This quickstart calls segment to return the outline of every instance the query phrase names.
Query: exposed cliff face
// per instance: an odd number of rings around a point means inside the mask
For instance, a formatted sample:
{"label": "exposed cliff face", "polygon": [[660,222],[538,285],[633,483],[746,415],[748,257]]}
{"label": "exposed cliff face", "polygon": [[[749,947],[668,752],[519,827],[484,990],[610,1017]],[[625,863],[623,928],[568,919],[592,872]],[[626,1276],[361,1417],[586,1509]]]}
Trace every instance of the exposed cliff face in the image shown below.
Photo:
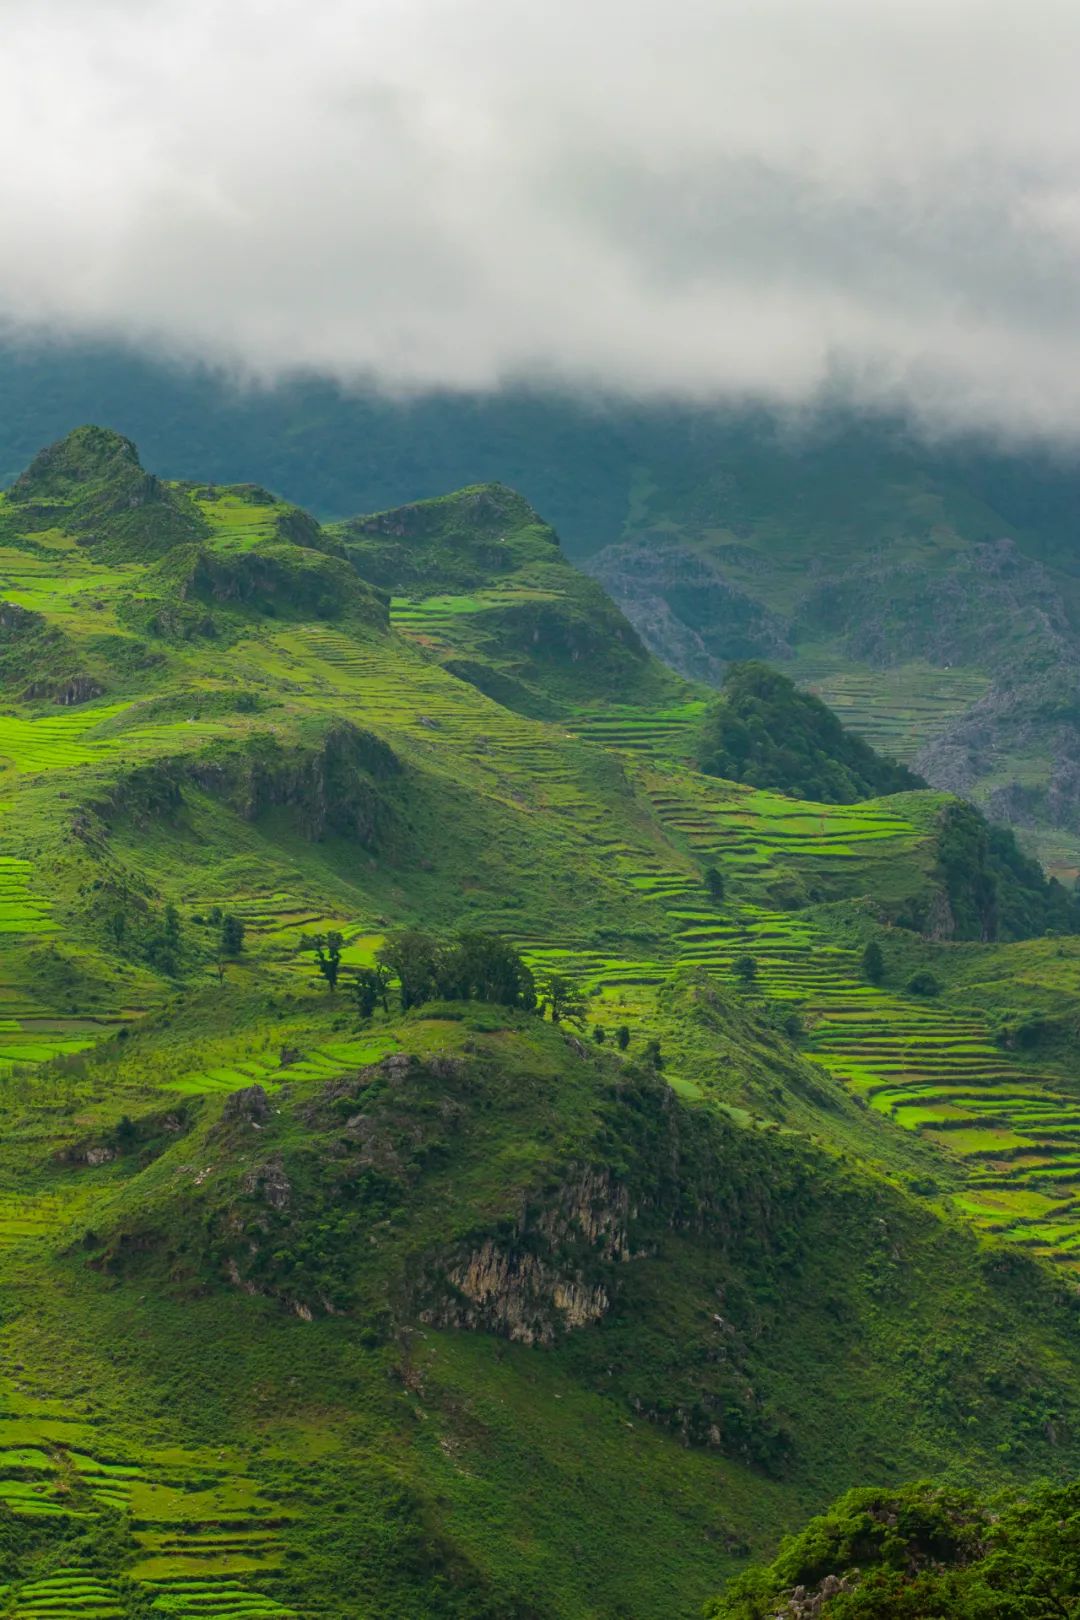
{"label": "exposed cliff face", "polygon": [[607,548],[589,561],[588,569],[613,596],[652,651],[688,677],[718,682],[728,661],[751,658],[779,660],[792,656],[791,626],[726,571],[725,558],[741,548],[725,548],[713,555],[678,544],[669,534],[643,535]]}
{"label": "exposed cliff face", "polygon": [[616,1184],[608,1170],[588,1166],[564,1181],[545,1210],[531,1214],[524,1208],[509,1242],[488,1237],[462,1256],[448,1261],[444,1276],[451,1289],[446,1298],[420,1312],[423,1320],[441,1325],[487,1329],[523,1343],[551,1345],[559,1332],[583,1327],[602,1318],[611,1302],[608,1286],[587,1276],[592,1261],[623,1262],[630,1261],[629,1223],[633,1215],[627,1188]]}
{"label": "exposed cliff face", "polygon": [[272,810],[283,809],[293,817],[303,837],[315,843],[332,834],[353,838],[368,847],[392,835],[396,815],[380,787],[402,773],[396,754],[382,740],[343,721],[330,728],[318,743],[285,747],[270,734],[253,737],[246,746],[218,750],[191,762],[187,771],[193,783],[229,804],[244,820],[253,821]]}
{"label": "exposed cliff face", "polygon": [[105,689],[103,681],[81,667],[85,655],[72,640],[42,615],[10,602],[0,602],[0,684],[26,701],[46,700],[64,707],[73,706],[101,695]]}

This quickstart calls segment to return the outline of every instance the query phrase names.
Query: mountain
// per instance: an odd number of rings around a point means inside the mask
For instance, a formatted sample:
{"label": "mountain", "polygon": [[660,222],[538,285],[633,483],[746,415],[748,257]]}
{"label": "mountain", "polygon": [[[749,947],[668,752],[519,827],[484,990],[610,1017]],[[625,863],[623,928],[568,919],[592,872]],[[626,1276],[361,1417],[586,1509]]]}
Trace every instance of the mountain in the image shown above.
{"label": "mountain", "polygon": [[14,479],[39,446],[89,417],[108,420],[139,439],[155,465],[173,477],[229,483],[253,478],[330,519],[397,506],[465,485],[510,483],[560,531],[569,556],[599,578],[652,650],[687,677],[718,684],[729,661],[764,659],[821,697],[869,741],[940,788],[963,795],[1018,830],[1026,847],[1070,882],[1080,868],[1080,748],[1077,712],[1080,467],[1074,453],[961,439],[929,443],[901,423],[823,407],[810,419],[750,411],[577,400],[520,391],[492,397],[441,395],[395,401],[306,378],[275,387],[232,387],[209,371],[185,370],[117,349],[58,346],[35,350],[9,345],[0,352],[0,478]]}
{"label": "mountain", "polygon": [[[122,434],[84,427],[35,457],[0,501],[0,1279],[4,1360],[0,1488],[5,1598],[15,1613],[370,1617],[691,1617],[729,1580],[846,1489],[944,1475],[972,1492],[1072,1479],[1080,1464],[1075,1063],[1080,1011],[1080,937],[1037,868],[1006,859],[972,809],[932,788],[827,804],[695,768],[712,694],[662,666],[523,497],[496,483],[325,524],[259,485],[158,478]],[[519,952],[543,1005],[485,1003],[450,985],[408,1007],[376,967],[404,930]],[[825,726],[824,764],[849,757],[850,739]],[[875,794],[883,761],[858,753]]]}

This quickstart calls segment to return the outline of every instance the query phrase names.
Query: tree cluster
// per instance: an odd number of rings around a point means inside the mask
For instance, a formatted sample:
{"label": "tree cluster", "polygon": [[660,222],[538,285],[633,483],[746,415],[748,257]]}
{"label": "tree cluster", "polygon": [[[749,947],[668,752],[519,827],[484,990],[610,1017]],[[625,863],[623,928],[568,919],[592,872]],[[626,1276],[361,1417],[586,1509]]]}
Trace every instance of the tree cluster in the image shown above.
{"label": "tree cluster", "polygon": [[498,936],[480,931],[463,932],[446,942],[415,928],[390,934],[377,955],[377,965],[398,981],[402,1010],[436,1000],[479,1000],[531,1011],[537,1003],[533,975],[517,951]]}
{"label": "tree cluster", "polygon": [[698,764],[705,773],[820,802],[847,803],[926,785],[913,773],[876,753],[860,736],[846,730],[833,712],[819,699],[798,689],[791,680],[764,664],[752,661],[730,664],[721,695],[706,714],[698,742]]}
{"label": "tree cluster", "polygon": [[771,1566],[751,1568],[737,1577],[724,1595],[705,1606],[708,1620],[769,1620],[777,1614],[792,1614],[821,1596],[821,1613],[839,1620],[1049,1620],[1080,1615],[1080,1485],[1040,1485],[987,1500],[969,1492],[924,1482],[893,1490],[865,1489],[850,1491],[827,1514],[813,1520],[800,1535],[786,1539]]}

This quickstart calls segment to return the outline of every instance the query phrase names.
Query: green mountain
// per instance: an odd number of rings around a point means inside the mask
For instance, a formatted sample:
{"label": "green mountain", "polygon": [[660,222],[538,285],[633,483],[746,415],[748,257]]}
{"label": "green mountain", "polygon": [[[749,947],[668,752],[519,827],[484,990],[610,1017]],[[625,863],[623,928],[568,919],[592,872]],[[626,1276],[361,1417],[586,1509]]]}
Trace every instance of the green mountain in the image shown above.
{"label": "green mountain", "polygon": [[[464,1617],[690,1616],[781,1536],[857,1483],[897,1490],[928,1473],[980,1492],[1074,1478],[1080,1461],[1080,1356],[1076,1338],[1080,1112],[1074,1099],[1080,939],[1037,868],[1004,854],[981,817],[934,789],[829,804],[703,773],[694,765],[712,695],[661,666],[524,500],[498,484],[326,526],[258,486],[156,479],[120,435],[83,428],[38,457],[0,500],[0,1246],[2,1600],[13,1614]],[[406,1009],[377,963],[400,929],[507,941],[564,1019],[470,998],[452,983]],[[825,765],[848,756],[843,731],[820,750]]]}
{"label": "green mountain", "polygon": [[434,395],[404,402],[342,391],[311,378],[274,389],[235,389],[209,371],[185,371],[116,349],[63,346],[0,349],[0,479],[14,479],[39,446],[89,417],[109,420],[137,437],[155,465],[174,477],[230,483],[252,477],[331,519],[495,480],[510,483],[559,528],[570,556],[599,578],[653,651],[688,677],[718,684],[731,660],[764,659],[822,698],[869,741],[940,788],[962,794],[1019,831],[1026,846],[1070,881],[1080,869],[1080,747],[1075,696],[1079,663],[1076,523],[1080,478],[1075,454],[967,440],[926,442],[900,422],[863,419],[837,408],[789,421],[758,412],[576,400],[527,391],[490,397]]}

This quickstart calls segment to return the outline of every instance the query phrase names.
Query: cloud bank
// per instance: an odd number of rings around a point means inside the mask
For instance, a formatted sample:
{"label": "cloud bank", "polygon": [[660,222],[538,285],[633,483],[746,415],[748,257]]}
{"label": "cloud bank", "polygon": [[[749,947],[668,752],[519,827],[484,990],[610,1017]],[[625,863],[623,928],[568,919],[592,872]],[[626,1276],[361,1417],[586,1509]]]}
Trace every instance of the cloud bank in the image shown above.
{"label": "cloud bank", "polygon": [[486,389],[527,381],[648,396],[748,398],[794,406],[822,395],[912,409],[927,421],[1069,437],[1080,435],[1080,9],[1073,0],[497,0],[27,0],[6,0],[0,131],[0,320],[19,332],[116,338],[269,379],[300,369],[395,389]]}

